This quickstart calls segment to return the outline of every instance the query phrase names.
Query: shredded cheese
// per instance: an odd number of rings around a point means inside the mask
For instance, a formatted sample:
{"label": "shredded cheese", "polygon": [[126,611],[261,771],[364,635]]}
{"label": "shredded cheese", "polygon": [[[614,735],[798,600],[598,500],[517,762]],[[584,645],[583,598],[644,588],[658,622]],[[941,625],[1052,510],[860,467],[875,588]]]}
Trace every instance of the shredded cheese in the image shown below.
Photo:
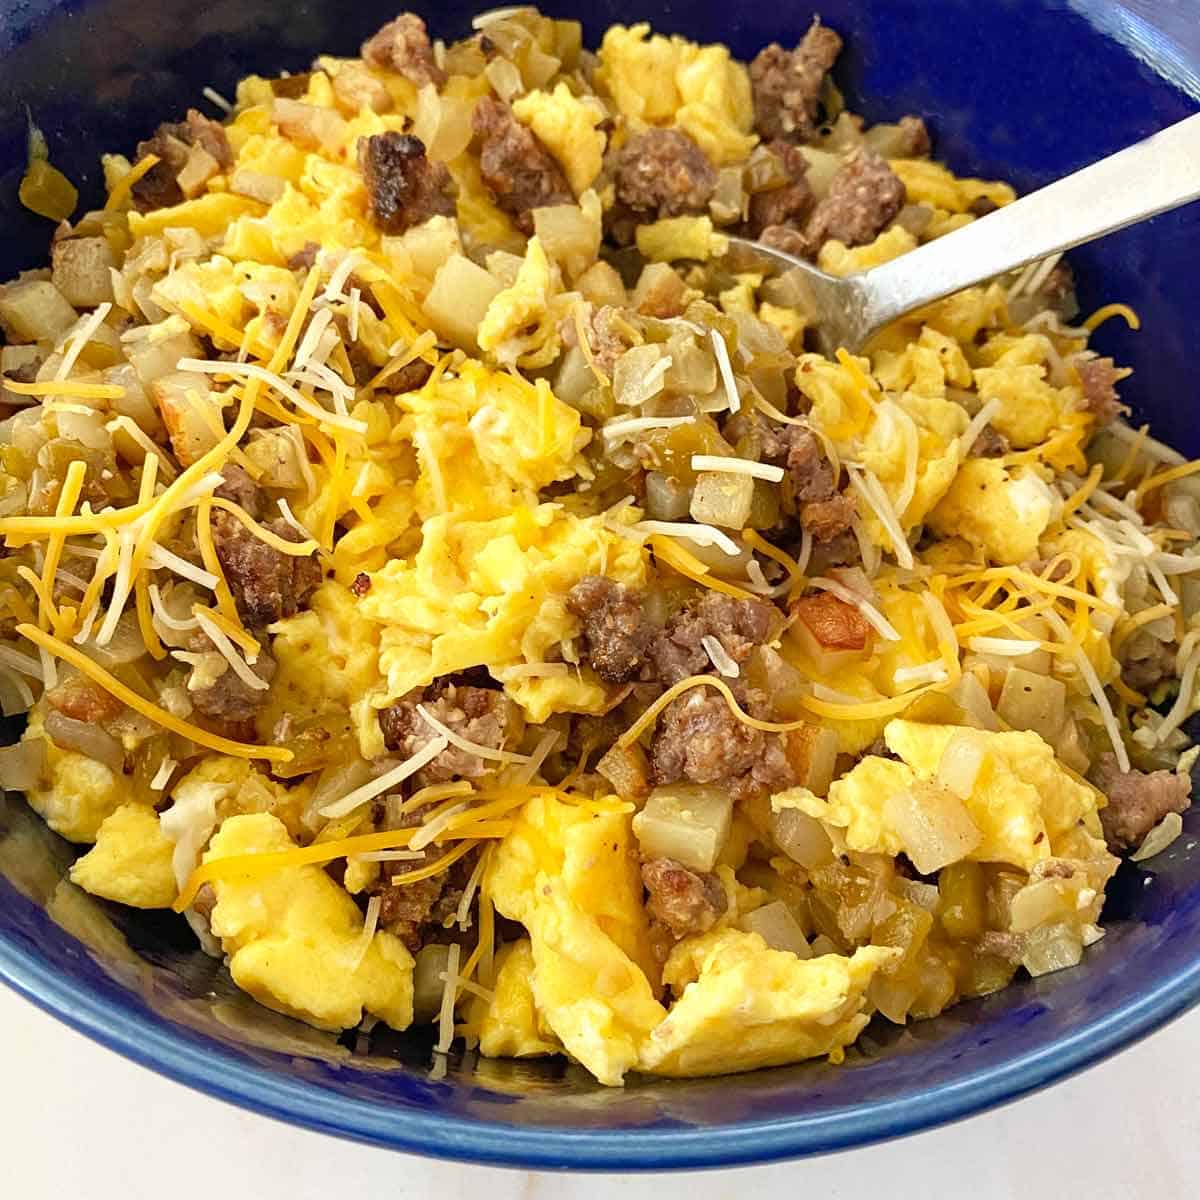
{"label": "shredded cheese", "polygon": [[856,608],[862,615],[887,641],[901,641],[901,635],[879,610],[858,592],[832,579],[817,576],[809,581],[810,586],[830,593],[846,603]]}
{"label": "shredded cheese", "polygon": [[905,568],[911,569],[915,562],[911,549],[903,532],[900,521],[880,483],[872,474],[864,469],[847,466],[847,471],[851,484],[880,522],[891,544],[898,563]]}
{"label": "shredded cheese", "polygon": [[364,917],[364,924],[362,932],[354,949],[348,967],[349,972],[354,972],[360,967],[371,945],[377,930],[382,903],[382,897],[379,893],[370,897]]}
{"label": "shredded cheese", "polygon": [[47,652],[61,659],[102,687],[127,706],[160,726],[209,749],[238,758],[262,759],[274,762],[290,762],[293,756],[291,751],[281,747],[267,747],[238,742],[213,734],[175,716],[135,692],[82,652],[28,623],[16,626],[16,632]]}
{"label": "shredded cheese", "polygon": [[416,832],[410,844],[411,850],[423,850],[432,843],[439,840],[444,833],[451,828],[454,818],[467,811],[469,806],[467,802],[461,802],[445,808],[423,824]]}
{"label": "shredded cheese", "polygon": [[1130,306],[1122,303],[1110,303],[1098,309],[1082,323],[1082,328],[1091,333],[1100,325],[1114,316],[1119,316],[1123,318],[1129,328],[1135,331],[1139,330],[1141,326],[1140,317]]}
{"label": "shredded cheese", "polygon": [[729,410],[734,413],[738,412],[740,408],[740,398],[726,344],[721,334],[715,329],[711,329],[709,333],[713,343],[716,361],[726,394]]}
{"label": "shredded cheese", "polygon": [[169,757],[164,757],[159,766],[149,785],[152,790],[161,791],[165,788],[178,764],[175,760]]}
{"label": "shredded cheese", "polygon": [[66,380],[50,380],[25,383],[0,376],[0,385],[16,394],[37,397],[46,397],[64,395],[91,399],[116,400],[125,397],[125,389],[118,385],[90,383]]}
{"label": "shredded cheese", "polygon": [[692,469],[697,472],[706,471],[746,476],[770,482],[778,483],[783,480],[785,473],[784,468],[735,457],[693,454],[690,461]]}
{"label": "shredded cheese", "polygon": [[195,610],[195,616],[201,628],[240,680],[250,689],[256,691],[267,691],[269,682],[256,674],[238,652],[231,641],[204,610]]}
{"label": "shredded cheese", "polygon": [[729,535],[714,526],[698,523],[664,521],[656,520],[644,520],[628,527],[631,533],[651,536],[660,535],[666,538],[681,538],[702,546],[715,546],[731,557],[737,557],[743,552]]}
{"label": "shredded cheese", "polygon": [[452,943],[448,949],[444,985],[438,1022],[439,1034],[435,1049],[439,1053],[444,1054],[449,1051],[454,1037],[454,1007],[458,990],[461,947],[458,943]]}
{"label": "shredded cheese", "polygon": [[639,417],[613,421],[601,427],[600,432],[607,440],[623,438],[642,432],[658,429],[669,429],[692,423],[695,417],[689,415],[673,417]]}
{"label": "shredded cheese", "polygon": [[435,758],[447,748],[450,743],[443,735],[433,739],[408,759],[383,774],[354,790],[342,798],[320,809],[320,815],[329,818],[341,817],[353,811],[362,805],[397,786]]}
{"label": "shredded cheese", "polygon": [[1000,400],[995,398],[985,403],[970,421],[957,443],[960,458],[967,457],[979,436],[1000,410],[1002,406]]}
{"label": "shredded cheese", "polygon": [[159,157],[153,154],[147,154],[140,159],[114,186],[107,198],[104,207],[104,211],[109,212],[115,211],[121,208],[129,195],[132,188],[146,173],[159,163]]}
{"label": "shredded cheese", "polygon": [[701,644],[708,656],[710,661],[719,674],[728,678],[737,678],[740,674],[739,666],[724,648],[720,641],[714,635],[705,635],[700,639]]}
{"label": "shredded cheese", "polygon": [[967,641],[968,647],[974,652],[1009,657],[1017,657],[1033,653],[1042,648],[1040,640],[992,637],[986,636],[970,636]]}
{"label": "shredded cheese", "polygon": [[650,545],[657,560],[666,564],[681,575],[706,588],[741,599],[753,599],[753,593],[712,575],[708,566],[666,536],[656,535],[650,538]]}
{"label": "shredded cheese", "polygon": [[466,753],[488,760],[509,763],[527,763],[530,756],[493,748],[482,744],[473,742],[459,734],[430,713],[423,704],[417,704],[416,709],[418,714],[434,732],[440,735],[450,744]]}

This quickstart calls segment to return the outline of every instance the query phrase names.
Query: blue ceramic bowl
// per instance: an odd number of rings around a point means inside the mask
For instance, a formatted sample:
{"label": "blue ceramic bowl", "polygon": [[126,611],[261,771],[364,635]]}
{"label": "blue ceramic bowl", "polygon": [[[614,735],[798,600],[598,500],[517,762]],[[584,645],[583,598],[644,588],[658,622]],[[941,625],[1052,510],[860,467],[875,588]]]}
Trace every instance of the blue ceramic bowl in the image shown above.
{"label": "blue ceramic bowl", "polygon": [[[622,1091],[599,1088],[572,1066],[453,1060],[442,1079],[430,1070],[430,1044],[415,1035],[389,1035],[355,1047],[277,1017],[241,998],[176,917],[119,910],[85,896],[62,877],[73,852],[12,799],[0,811],[0,976],[43,1008],[130,1058],[222,1098],[303,1125],[377,1144],[464,1160],[559,1168],[662,1169],[764,1161],[861,1144],[966,1115],[1049,1083],[1146,1034],[1200,998],[1200,876],[1194,862],[1200,810],[1188,816],[1186,835],[1145,871],[1123,866],[1104,913],[1108,934],[1074,970],[1026,983],[903,1030],[877,1022],[840,1069],[817,1063],[710,1081],[635,1081]],[[1035,187],[1190,114],[1200,94],[1200,2],[1151,0],[1121,5],[1084,0],[826,0],[821,11],[849,42],[837,75],[854,108],[876,121],[918,112],[933,129],[937,154],[958,170]],[[317,51],[350,52],[399,5],[276,0],[1,0],[0,16],[0,279],[45,260],[48,228],[15,205],[29,104],[62,167],[97,200],[100,149],[129,149],[159,121],[201,102],[202,86],[229,92],[243,73],[303,69]],[[1195,314],[1200,308],[1200,212],[1194,209],[1155,220],[1074,255],[1084,309],[1120,299],[1139,309],[1144,327],[1136,336],[1109,322],[1096,341],[1137,371],[1124,393],[1159,434],[1193,455],[1200,452],[1195,403]],[[812,18],[812,7],[706,0],[676,7],[592,0],[583,16],[593,44],[609,23],[652,18],[657,29],[728,44],[743,58],[774,38],[792,45]],[[438,6],[416,3],[438,33],[451,38],[467,31],[473,0],[446,0]],[[548,9],[574,16],[579,10],[550,0]]]}

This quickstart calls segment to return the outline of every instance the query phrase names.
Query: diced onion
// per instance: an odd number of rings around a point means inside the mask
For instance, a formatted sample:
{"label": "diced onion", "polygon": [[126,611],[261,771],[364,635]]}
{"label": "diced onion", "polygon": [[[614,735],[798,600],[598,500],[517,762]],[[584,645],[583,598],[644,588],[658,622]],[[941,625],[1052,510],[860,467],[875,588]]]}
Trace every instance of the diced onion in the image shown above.
{"label": "diced onion", "polygon": [[56,745],[65,750],[77,752],[106,766],[116,775],[121,775],[124,768],[124,752],[119,742],[98,725],[68,717],[54,709],[47,714],[44,725],[45,733]]}
{"label": "diced onion", "polygon": [[5,790],[28,791],[36,787],[45,763],[46,744],[44,738],[27,738],[15,744],[0,748],[0,788]]}
{"label": "diced onion", "polygon": [[1151,829],[1135,852],[1129,856],[1133,861],[1142,862],[1152,858],[1166,849],[1181,836],[1183,829],[1182,815],[1171,811],[1165,815],[1160,822]]}
{"label": "diced onion", "polygon": [[744,931],[759,934],[771,949],[791,953],[802,959],[812,958],[812,951],[802,929],[787,905],[781,901],[775,901],[752,911],[742,918],[741,927]]}

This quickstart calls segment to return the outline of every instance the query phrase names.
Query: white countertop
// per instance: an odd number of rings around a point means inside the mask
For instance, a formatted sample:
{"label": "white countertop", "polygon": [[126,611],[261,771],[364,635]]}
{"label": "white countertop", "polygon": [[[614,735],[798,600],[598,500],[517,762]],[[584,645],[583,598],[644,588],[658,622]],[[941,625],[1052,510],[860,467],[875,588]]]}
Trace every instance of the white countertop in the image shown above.
{"label": "white countertop", "polygon": [[[4,1055],[0,1073],[0,1133],[4,1178],[0,1194],[25,1200],[304,1200],[371,1200],[577,1200],[612,1196],[613,1177],[565,1176],[453,1165],[358,1146],[260,1118],[167,1081],[90,1042],[0,986]],[[1200,1017],[1199,1009],[1120,1055],[1047,1091],[956,1125],[883,1145],[797,1163],[692,1175],[686,1182],[688,1200],[759,1200],[787,1200],[810,1195],[823,1200],[964,1196],[970,1199],[1182,1200],[1200,1194]],[[658,1200],[665,1185],[661,1177],[630,1177],[620,1183],[621,1200]]]}

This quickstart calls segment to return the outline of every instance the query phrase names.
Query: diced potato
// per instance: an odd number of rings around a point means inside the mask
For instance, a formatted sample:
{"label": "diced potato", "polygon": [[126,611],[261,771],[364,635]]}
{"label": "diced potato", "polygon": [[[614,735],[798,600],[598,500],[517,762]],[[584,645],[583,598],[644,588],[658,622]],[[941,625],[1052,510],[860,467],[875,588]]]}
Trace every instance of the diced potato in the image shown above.
{"label": "diced potato", "polygon": [[174,331],[160,327],[145,336],[126,342],[126,357],[133,366],[143,386],[148,387],[158,378],[176,370],[179,359],[187,357],[199,357],[201,353],[200,343],[186,328]]}
{"label": "diced potato", "polygon": [[323,148],[328,151],[337,151],[346,136],[346,123],[336,111],[277,96],[273,101],[271,115],[274,122],[286,137],[299,143]]}
{"label": "diced potato", "polygon": [[1078,722],[1073,718],[1067,718],[1056,740],[1053,744],[1056,755],[1065,765],[1081,775],[1086,774],[1090,767],[1091,761],[1087,743],[1081,732]]}
{"label": "diced potato", "polygon": [[432,281],[441,267],[454,255],[462,255],[462,246],[456,219],[444,216],[434,216],[423,224],[410,229],[400,236],[383,238],[383,252],[393,261],[425,279]]}
{"label": "diced potato", "polygon": [[[92,332],[79,351],[76,362],[85,368],[89,367],[100,369],[114,366],[120,362],[124,356],[119,336],[114,328],[101,322]],[[86,316],[80,318],[61,340],[60,347],[65,347],[72,342],[78,329],[90,318]],[[54,360],[47,360],[47,367]],[[79,375],[78,369],[72,374]]]}
{"label": "diced potato", "polygon": [[833,846],[829,835],[820,821],[796,808],[784,808],[771,813],[771,832],[780,849],[791,859],[807,869],[828,865],[834,858]]}
{"label": "diced potato", "polygon": [[599,204],[593,199],[596,211],[590,215],[577,205],[557,205],[533,209],[534,230],[548,256],[560,265],[569,279],[575,279],[595,263],[601,236],[601,224],[599,218]]}
{"label": "diced potato", "polygon": [[220,410],[210,389],[207,375],[187,372],[172,372],[159,377],[149,387],[167,429],[176,458],[187,467],[215,445],[225,431]]}
{"label": "diced potato", "polygon": [[476,335],[491,302],[503,290],[500,282],[465,256],[455,253],[450,256],[438,270],[423,306],[425,313],[435,330],[469,351],[477,350]]}
{"label": "diced potato", "polygon": [[626,289],[618,272],[607,262],[597,261],[576,279],[575,286],[585,299],[597,306],[608,305],[619,307],[624,306],[627,301]]}
{"label": "diced potato", "polygon": [[196,197],[203,191],[208,181],[220,173],[221,169],[220,163],[206,150],[201,145],[195,145],[190,148],[188,158],[177,176],[177,181],[185,197],[189,199]]}
{"label": "diced potato", "polygon": [[785,752],[796,776],[796,782],[821,797],[826,796],[834,774],[839,745],[838,735],[832,729],[815,725],[806,725],[798,729],[789,730],[783,735]]}
{"label": "diced potato", "polygon": [[341,64],[332,80],[332,88],[336,101],[348,116],[355,116],[363,109],[369,109],[377,113],[389,112],[394,106],[394,101],[386,86],[362,63],[352,61]]}
{"label": "diced potato", "polygon": [[794,954],[800,959],[812,958],[812,951],[801,927],[787,905],[781,901],[775,901],[752,911],[742,918],[740,925],[744,931],[758,934],[773,949]]}
{"label": "diced potato", "polygon": [[1019,667],[1011,667],[1007,673],[996,708],[999,717],[1016,730],[1032,730],[1053,745],[1057,739],[1066,717],[1066,688],[1062,682],[1048,675],[1038,674]]}
{"label": "diced potato", "polygon": [[614,744],[596,765],[597,772],[609,781],[614,791],[623,799],[639,802],[650,793],[649,766],[645,752],[636,742],[626,747]]}
{"label": "diced potato", "polygon": [[273,203],[283,195],[286,189],[286,181],[278,176],[245,168],[238,168],[231,175],[229,181],[229,189],[232,193],[269,204]]}
{"label": "diced potato", "polygon": [[90,308],[113,299],[111,271],[116,265],[116,258],[107,239],[102,236],[60,239],[51,246],[51,255],[54,285],[71,305]]}
{"label": "diced potato", "polygon": [[132,365],[125,361],[102,372],[103,381],[124,388],[124,395],[107,402],[112,413],[130,417],[151,438],[158,439],[163,431],[161,420],[151,399],[147,396],[140,379]]}
{"label": "diced potato", "polygon": [[77,315],[74,308],[55,284],[49,280],[31,279],[10,284],[0,289],[0,326],[11,342],[56,341],[75,322]]}
{"label": "diced potato", "polygon": [[698,476],[692,497],[690,509],[691,515],[697,522],[739,530],[745,527],[749,519],[754,493],[754,481],[752,477],[721,472],[701,472]]}
{"label": "diced potato", "polygon": [[[43,357],[42,351],[35,345],[27,345],[7,345],[0,348],[0,375],[13,377],[14,373],[38,367]],[[9,405],[22,406],[32,403],[29,397],[12,392],[0,385],[0,403]]]}
{"label": "diced potato", "polygon": [[650,471],[646,477],[646,488],[645,507],[647,517],[654,520],[677,521],[686,517],[690,509],[693,489],[675,477],[656,471]]}
{"label": "diced potato", "polygon": [[639,277],[632,299],[633,307],[643,315],[665,318],[680,315],[686,306],[689,295],[689,289],[677,272],[668,263],[648,263]]}
{"label": "diced potato", "polygon": [[651,793],[642,811],[633,817],[633,828],[644,858],[669,857],[692,870],[708,871],[713,868],[728,837],[732,818],[732,797],[722,789],[696,785],[673,785],[655,788]]}
{"label": "diced potato", "polygon": [[1030,975],[1035,977],[1077,965],[1082,957],[1082,936],[1074,924],[1062,923],[1033,930],[1027,935],[1021,962]]}
{"label": "diced potato", "polygon": [[916,782],[911,789],[894,793],[884,801],[884,816],[899,837],[909,858],[921,874],[929,874],[963,858],[979,845],[982,835],[962,801],[947,789],[931,784]]}

